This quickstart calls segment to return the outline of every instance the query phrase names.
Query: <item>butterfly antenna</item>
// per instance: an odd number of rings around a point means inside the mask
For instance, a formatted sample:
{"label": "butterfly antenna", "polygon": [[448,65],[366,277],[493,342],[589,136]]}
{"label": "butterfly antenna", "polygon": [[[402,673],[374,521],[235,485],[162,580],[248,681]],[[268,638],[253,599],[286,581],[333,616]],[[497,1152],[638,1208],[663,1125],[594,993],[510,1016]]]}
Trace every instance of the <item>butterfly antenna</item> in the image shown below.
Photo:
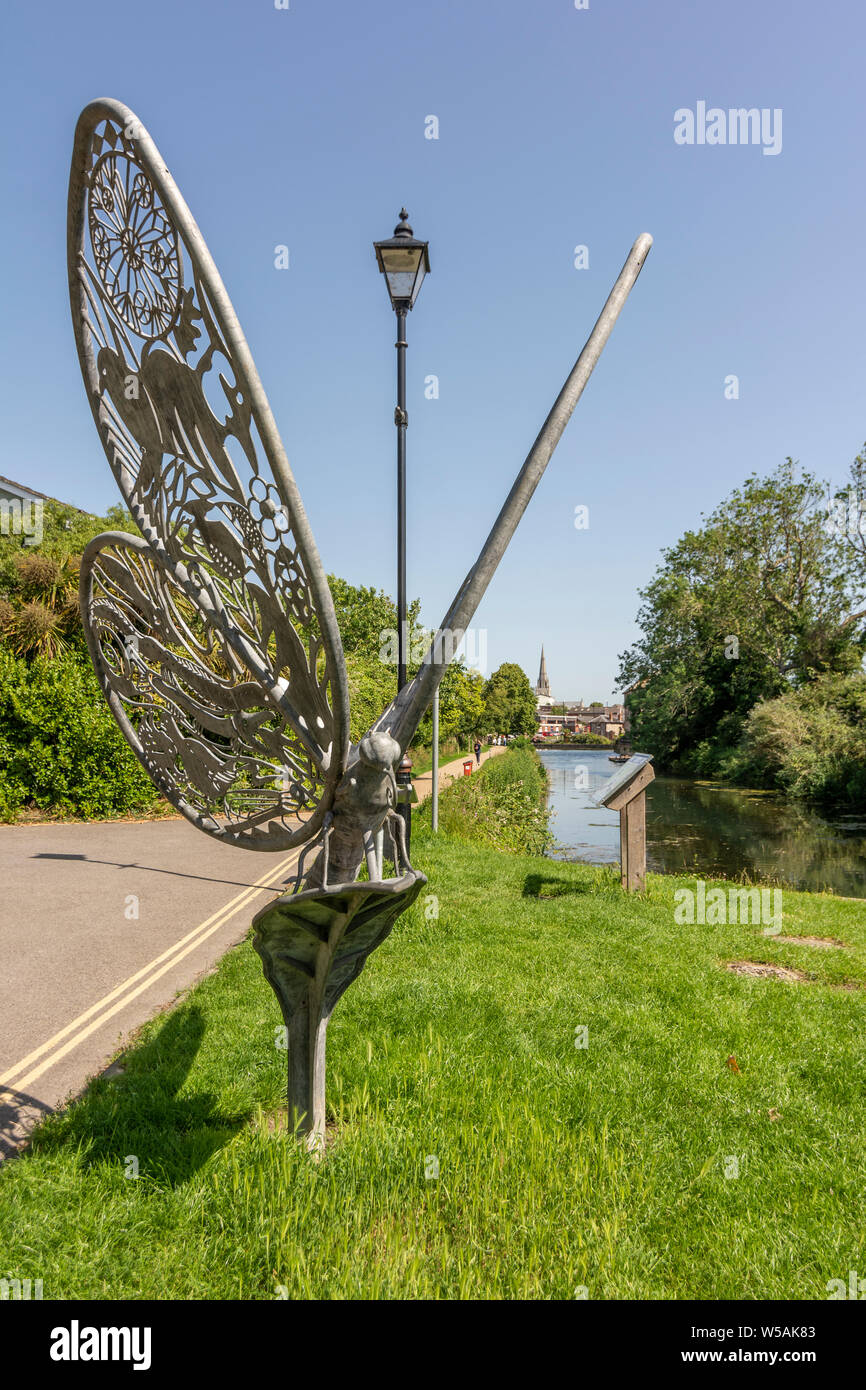
{"label": "butterfly antenna", "polygon": [[652,246],[652,237],[645,232],[636,240],[589,337],[533,445],[477,559],[457,593],[429,647],[419,673],[408,683],[372,728],[389,732],[403,750],[408,746],[508,546],[587,383]]}

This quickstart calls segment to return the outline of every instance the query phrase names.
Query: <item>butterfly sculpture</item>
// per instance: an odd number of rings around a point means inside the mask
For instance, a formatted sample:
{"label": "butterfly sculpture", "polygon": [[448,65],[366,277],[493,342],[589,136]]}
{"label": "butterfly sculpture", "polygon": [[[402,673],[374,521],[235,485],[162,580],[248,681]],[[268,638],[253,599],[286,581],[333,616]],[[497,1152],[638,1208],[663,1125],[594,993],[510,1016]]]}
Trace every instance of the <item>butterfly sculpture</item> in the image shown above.
{"label": "butterfly sculpture", "polygon": [[[333,1006],[427,880],[409,862],[394,773],[528,503],[650,248],[648,234],[637,240],[594,329],[531,451],[476,562],[464,580],[416,676],[356,745],[350,741],[347,678],[334,604],[297,487],[245,338],[205,242],[154,143],[133,111],[107,98],[87,105],[76,128],[69,192],[68,261],[72,314],[80,363],[96,426],[121,494],[141,534],[105,533],[89,544],[82,561],[80,597],[87,643],[101,689],[126,739],[160,791],[196,828],[227,843],[261,851],[299,850],[293,889],[269,904],[254,920],[254,944],[279,1000],[288,1032],[290,1119],[312,1148],[322,1145],[325,1119],[325,1032]],[[395,873],[383,878],[386,851]]]}

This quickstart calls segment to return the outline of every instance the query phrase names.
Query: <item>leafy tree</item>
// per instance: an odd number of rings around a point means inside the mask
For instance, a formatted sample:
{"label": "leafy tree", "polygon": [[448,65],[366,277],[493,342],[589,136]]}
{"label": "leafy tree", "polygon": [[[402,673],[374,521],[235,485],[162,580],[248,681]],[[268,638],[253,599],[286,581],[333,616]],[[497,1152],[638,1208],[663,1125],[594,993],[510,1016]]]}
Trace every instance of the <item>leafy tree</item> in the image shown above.
{"label": "leafy tree", "polygon": [[748,712],[755,704],[827,673],[856,671],[861,666],[866,638],[850,562],[825,506],[826,491],[813,475],[799,472],[790,458],[765,480],[753,475],[693,531],[663,553],[663,561],[649,585],[641,591],[640,640],[621,657],[620,682],[628,690],[634,739],[654,753],[662,764],[683,771],[707,774],[717,771],[722,754],[738,742]]}
{"label": "leafy tree", "polygon": [[[397,614],[395,601],[382,591],[369,586],[355,586],[335,575],[329,575],[328,579],[345,653],[389,664],[388,635],[397,632]],[[416,598],[408,606],[409,646],[418,640],[420,604]],[[396,667],[394,667],[395,691],[396,687]]]}
{"label": "leafy tree", "polygon": [[484,732],[516,735],[534,732],[536,725],[536,699],[526,675],[522,668],[515,663],[505,662],[493,673],[484,686],[484,699],[483,728]]}
{"label": "leafy tree", "polygon": [[[466,667],[462,659],[453,659],[447,668],[440,684],[440,742],[456,741],[459,746],[465,746],[474,735],[483,728],[484,704],[483,694],[484,682],[479,673]],[[428,709],[419,725],[414,741],[419,747],[432,745],[432,709]]]}
{"label": "leafy tree", "polygon": [[[358,741],[397,694],[396,639],[397,621],[396,606],[388,595],[371,587],[355,586],[337,576],[328,576],[344,647],[351,704],[351,737]],[[440,739],[464,742],[481,726],[483,711],[483,679],[460,659],[454,659],[448,667],[440,685]],[[408,674],[410,678],[416,673],[426,653],[432,634],[420,624],[420,603],[416,598],[408,607]],[[428,747],[432,741],[432,711],[428,709],[417,730],[414,744]]]}
{"label": "leafy tree", "polygon": [[[848,563],[851,584],[860,604],[866,603],[866,444],[863,449],[852,462],[845,487],[835,494],[830,523],[831,530],[839,536]],[[861,611],[858,617],[865,616]]]}

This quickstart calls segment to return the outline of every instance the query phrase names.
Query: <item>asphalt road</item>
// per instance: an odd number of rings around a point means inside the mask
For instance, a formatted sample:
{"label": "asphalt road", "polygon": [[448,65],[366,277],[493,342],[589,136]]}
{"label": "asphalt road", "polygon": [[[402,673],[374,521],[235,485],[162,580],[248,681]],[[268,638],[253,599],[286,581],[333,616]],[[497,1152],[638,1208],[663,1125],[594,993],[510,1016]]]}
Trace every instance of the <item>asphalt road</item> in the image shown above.
{"label": "asphalt road", "polygon": [[211,969],[228,948],[245,937],[253,916],[292,874],[296,855],[255,853],[215,842],[181,819],[167,821],[55,824],[0,827],[0,1135],[0,1158],[14,1150],[38,1118],[81,1091],[90,1077],[102,1071],[138,1027]]}

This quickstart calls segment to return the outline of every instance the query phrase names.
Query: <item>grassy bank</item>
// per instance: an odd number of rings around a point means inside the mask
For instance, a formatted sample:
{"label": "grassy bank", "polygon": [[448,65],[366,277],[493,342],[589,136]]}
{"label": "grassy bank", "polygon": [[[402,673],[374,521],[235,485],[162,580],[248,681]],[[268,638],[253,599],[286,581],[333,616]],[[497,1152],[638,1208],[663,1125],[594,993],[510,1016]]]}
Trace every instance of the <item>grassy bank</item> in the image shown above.
{"label": "grassy bank", "polygon": [[[118,1079],[97,1081],[84,1099],[42,1127],[29,1153],[0,1170],[0,1273],[44,1280],[44,1297],[275,1298],[283,1285],[291,1298],[455,1297],[608,1298],[826,1298],[826,1281],[866,1267],[861,1203],[866,1180],[863,1028],[866,938],[862,903],[786,892],[783,933],[836,937],[848,946],[824,950],[765,938],[759,927],[675,925],[673,892],[690,880],[650,876],[647,898],[624,897],[609,871],[492,851],[424,828],[414,834],[413,856],[430,885],[339,1004],[329,1031],[330,1151],[318,1168],[263,1118],[283,1104],[285,1055],[273,1046],[279,1011],[250,944],[239,946],[175,1011],[148,1024]],[[806,974],[801,984],[738,976],[722,967],[731,959],[776,962]],[[588,1047],[574,1046],[581,1026],[588,1028]],[[140,1176],[125,1177],[135,1154]]]}
{"label": "grassy bank", "polygon": [[[461,778],[452,783],[440,796],[439,825],[442,830],[493,849],[541,855],[554,841],[549,829],[549,813],[546,807],[547,774],[536,753],[529,745],[509,747],[505,752],[487,761],[469,778]],[[418,811],[418,821],[428,827],[432,824],[432,806],[428,801]]]}

